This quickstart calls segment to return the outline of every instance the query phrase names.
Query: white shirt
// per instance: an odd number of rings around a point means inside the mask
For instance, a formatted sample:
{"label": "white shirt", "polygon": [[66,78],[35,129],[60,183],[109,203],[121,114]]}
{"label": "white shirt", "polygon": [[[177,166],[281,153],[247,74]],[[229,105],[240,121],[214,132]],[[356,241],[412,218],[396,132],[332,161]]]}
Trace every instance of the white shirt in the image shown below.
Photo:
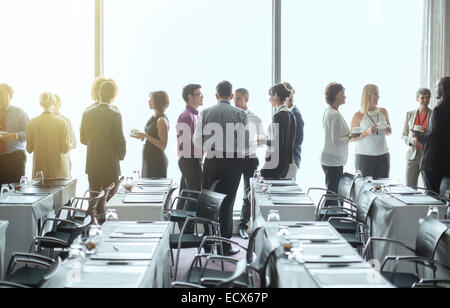
{"label": "white shirt", "polygon": [[323,117],[323,126],[325,133],[325,142],[321,157],[321,165],[332,167],[337,167],[346,165],[348,157],[348,148],[349,140],[348,135],[350,130],[345,120],[339,112],[330,106],[330,107],[325,110]]}
{"label": "white shirt", "polygon": [[[388,153],[389,151],[387,144],[386,138],[385,129],[378,129],[378,134],[370,135],[365,137],[361,140],[356,143],[355,149],[355,153],[359,155],[376,156],[380,156]],[[362,131],[366,130],[373,125],[385,127],[386,125],[386,118],[377,108],[376,110],[367,112],[364,116],[360,123],[360,127]]]}
{"label": "white shirt", "polygon": [[264,136],[265,134],[264,125],[263,127],[262,121],[258,116],[247,109],[245,112],[246,113],[248,118],[249,134],[249,148],[246,152],[246,156],[247,155],[251,156],[255,154],[258,147],[254,144],[253,143],[257,138],[259,136]]}

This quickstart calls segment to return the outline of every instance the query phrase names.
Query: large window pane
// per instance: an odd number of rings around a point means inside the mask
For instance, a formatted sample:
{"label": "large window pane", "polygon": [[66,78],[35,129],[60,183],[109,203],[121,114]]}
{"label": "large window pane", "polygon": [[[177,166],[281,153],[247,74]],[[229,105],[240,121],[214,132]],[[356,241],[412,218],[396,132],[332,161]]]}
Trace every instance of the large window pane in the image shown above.
{"label": "large window pane", "polygon": [[[71,119],[78,138],[82,112],[91,103],[90,92],[90,86],[94,76],[94,5],[92,1],[82,0],[16,0],[1,2],[0,35],[3,44],[0,50],[0,83],[4,82],[9,84],[15,92],[12,104],[26,110],[30,119],[41,114],[42,110],[39,104],[39,97],[42,92],[48,91],[59,94],[63,105],[61,112]],[[84,148],[78,142],[78,148],[72,151],[73,177],[84,179],[85,153]],[[29,155],[27,165],[27,176],[31,177],[32,157]]]}
{"label": "large window pane", "polygon": [[[165,90],[170,96],[170,106],[167,112],[171,126],[169,133],[169,145],[166,153],[169,158],[168,176],[178,182],[180,177],[177,159],[175,125],[179,115],[186,107],[181,95],[182,89],[187,83],[198,83],[203,86],[204,108],[211,106],[216,103],[215,86],[219,81],[228,80],[233,83],[234,88],[245,87],[250,93],[249,108],[262,117],[265,123],[270,123],[271,109],[268,100],[268,92],[271,81],[271,1],[251,0],[242,1],[238,0],[197,0],[193,1],[175,0],[135,0],[131,1],[109,0],[105,2],[105,76],[113,78],[117,81],[119,88],[117,103],[122,112],[126,134],[135,128],[142,130],[152,114],[148,107],[148,95],[150,91]],[[123,165],[123,173],[130,175],[132,171],[141,168],[142,154],[142,144],[134,139],[127,138],[127,156]]]}
{"label": "large window pane", "polygon": [[[307,185],[324,185],[324,179],[319,160],[323,145],[322,115],[325,108],[324,89],[329,82],[341,82],[346,89],[347,103],[339,109],[349,124],[355,112],[359,110],[362,91],[365,84],[372,83],[379,85],[381,98],[379,105],[386,108],[390,114],[393,133],[388,139],[391,156],[391,177],[404,180],[405,156],[406,147],[400,138],[402,131],[406,112],[418,107],[414,96],[420,85],[420,52],[423,0],[339,0],[323,0],[311,1],[283,0],[282,9],[282,80],[291,82],[296,90],[296,103],[302,111],[305,121],[305,136],[302,165],[300,169],[300,180]],[[351,145],[346,170],[354,173],[354,145]]]}

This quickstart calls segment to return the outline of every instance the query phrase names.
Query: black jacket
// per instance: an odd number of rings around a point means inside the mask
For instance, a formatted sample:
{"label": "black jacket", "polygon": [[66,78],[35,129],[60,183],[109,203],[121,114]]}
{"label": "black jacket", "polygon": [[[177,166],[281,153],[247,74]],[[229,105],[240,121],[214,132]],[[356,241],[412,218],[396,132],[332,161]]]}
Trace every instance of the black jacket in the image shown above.
{"label": "black jacket", "polygon": [[450,99],[444,100],[433,110],[428,130],[426,133],[417,135],[419,140],[424,146],[424,152],[420,166],[420,170],[434,172],[438,172],[446,175],[450,175]]}
{"label": "black jacket", "polygon": [[120,113],[114,110],[107,104],[99,104],[99,105],[87,110],[83,115],[81,126],[80,139],[81,143],[87,146],[86,172],[89,176],[104,177],[118,177],[121,173],[119,162],[124,159],[126,152],[126,143],[122,127],[122,118]]}
{"label": "black jacket", "polygon": [[[261,170],[261,175],[265,178],[274,178],[276,179],[285,178],[289,170],[289,166],[293,163],[293,155],[296,133],[296,121],[294,115],[291,111],[287,110],[286,111],[282,110],[274,115],[272,122],[279,125],[279,131],[277,135],[279,140],[279,148],[276,147],[276,142],[273,140],[269,140],[267,146],[273,146],[274,151],[279,154],[279,162],[275,169],[265,169]],[[268,153],[266,156],[266,161],[274,160],[273,154]]]}

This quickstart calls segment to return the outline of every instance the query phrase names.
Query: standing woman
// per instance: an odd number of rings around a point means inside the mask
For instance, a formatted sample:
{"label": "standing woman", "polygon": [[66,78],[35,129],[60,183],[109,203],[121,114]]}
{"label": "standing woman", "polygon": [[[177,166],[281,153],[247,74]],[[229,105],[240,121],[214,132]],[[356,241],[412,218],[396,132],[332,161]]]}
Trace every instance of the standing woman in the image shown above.
{"label": "standing woman", "polygon": [[142,177],[147,178],[167,178],[168,159],[164,151],[167,147],[168,141],[169,121],[165,113],[165,112],[169,105],[169,98],[166,92],[162,91],[150,93],[149,106],[151,110],[154,110],[155,114],[148,122],[145,128],[145,133],[138,132],[133,136],[138,139],[146,140],[143,152],[142,173]]}
{"label": "standing woman", "polygon": [[359,138],[355,139],[356,143],[355,169],[361,171],[363,177],[388,178],[390,173],[390,155],[386,140],[386,136],[390,136],[392,132],[388,113],[386,109],[378,107],[379,95],[379,90],[377,86],[369,84],[364,87],[361,105],[361,110],[354,115],[351,126],[352,131],[358,127],[363,131]]}
{"label": "standing woman", "polygon": [[425,87],[418,90],[416,95],[416,99],[419,104],[419,109],[411,111],[407,113],[403,131],[402,138],[408,147],[407,155],[406,178],[407,186],[417,189],[418,179],[420,172],[419,166],[422,158],[424,146],[419,142],[417,138],[413,136],[412,129],[419,125],[423,131],[427,131],[432,111],[428,108],[431,97],[431,91]]}
{"label": "standing woman", "polygon": [[294,115],[285,104],[287,99],[292,98],[293,94],[291,90],[286,85],[281,83],[273,86],[269,92],[270,97],[269,101],[275,109],[272,125],[270,130],[271,134],[271,140],[262,139],[257,141],[260,143],[267,144],[268,148],[266,154],[266,163],[261,171],[261,175],[266,178],[272,178],[279,179],[287,177],[290,165],[293,163],[293,154],[296,132],[296,124]]}
{"label": "standing woman", "polygon": [[[327,190],[337,193],[339,182],[343,175],[343,169],[347,162],[348,156],[348,145],[350,140],[349,137],[350,130],[345,120],[339,111],[339,106],[346,104],[345,88],[340,83],[331,83],[326,87],[325,94],[326,103],[330,106],[325,110],[323,117],[323,128],[325,132],[325,138],[324,147],[321,156],[321,163],[325,176]],[[325,206],[333,206],[337,205],[335,200],[327,200]]]}
{"label": "standing woman", "polygon": [[66,121],[60,117],[53,114],[53,110],[56,103],[54,95],[47,92],[40,95],[40,104],[45,111],[41,115],[29,121],[26,127],[26,148],[29,154],[34,153],[33,160],[33,178],[38,171],[42,171],[45,179],[56,178],[61,178],[66,179],[71,178],[69,164],[64,155],[70,150],[69,134]]}

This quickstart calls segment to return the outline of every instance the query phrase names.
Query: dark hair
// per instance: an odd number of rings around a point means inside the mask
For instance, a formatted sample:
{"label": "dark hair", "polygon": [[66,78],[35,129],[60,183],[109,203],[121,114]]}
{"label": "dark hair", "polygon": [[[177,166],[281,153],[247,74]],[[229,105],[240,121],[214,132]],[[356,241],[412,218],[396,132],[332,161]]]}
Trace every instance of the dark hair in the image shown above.
{"label": "dark hair", "polygon": [[284,103],[286,100],[286,99],[294,97],[293,96],[293,90],[289,89],[287,85],[285,83],[281,83],[275,85],[270,88],[269,93],[270,95],[274,95],[277,94],[282,102]]}
{"label": "dark hair", "polygon": [[222,98],[224,98],[231,97],[233,94],[233,90],[232,85],[230,82],[226,81],[223,81],[219,83],[216,88],[217,95]]}
{"label": "dark hair", "polygon": [[443,98],[445,99],[450,97],[450,76],[445,77],[441,78],[440,83],[441,86],[444,91],[444,96]]}
{"label": "dark hair", "polygon": [[201,87],[201,85],[197,84],[189,84],[184,87],[182,92],[182,96],[185,102],[187,103],[189,99],[189,95],[193,95],[195,90],[200,89]]}
{"label": "dark hair", "polygon": [[162,113],[168,108],[169,104],[169,97],[167,93],[163,91],[157,91],[150,94],[152,100],[153,98],[154,107],[158,112]]}
{"label": "dark hair", "polygon": [[102,83],[100,87],[100,95],[101,101],[106,103],[110,103],[115,96],[116,94],[116,87],[113,83],[109,81],[106,81]]}
{"label": "dark hair", "polygon": [[333,82],[329,84],[328,84],[325,90],[325,97],[327,104],[331,105],[332,104],[335,102],[336,98],[336,97],[341,91],[345,91],[345,89],[342,84]]}

